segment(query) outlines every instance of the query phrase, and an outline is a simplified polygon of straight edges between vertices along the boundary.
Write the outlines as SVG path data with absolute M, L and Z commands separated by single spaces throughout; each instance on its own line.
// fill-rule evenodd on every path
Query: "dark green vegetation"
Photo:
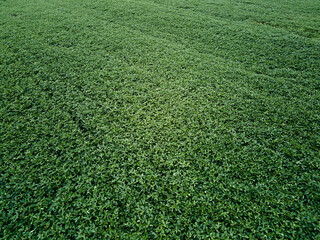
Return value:
M 100 239 L 238 239 L 315 239 L 320 236 L 320 36 L 320 2 L 316 0 L 154 0 L 94 0 L 89 1 L 43 0 L 0 0 L 0 238 L 25 239 Z

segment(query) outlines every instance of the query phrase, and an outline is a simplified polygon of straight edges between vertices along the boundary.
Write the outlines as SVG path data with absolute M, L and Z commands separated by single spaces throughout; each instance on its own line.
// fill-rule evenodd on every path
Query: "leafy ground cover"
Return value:
M 69 0 L 0 0 L 0 223 L 0 237 L 4 239 L 289 239 L 316 239 L 320 237 L 320 20 L 320 2 L 316 0 L 179 0 Z

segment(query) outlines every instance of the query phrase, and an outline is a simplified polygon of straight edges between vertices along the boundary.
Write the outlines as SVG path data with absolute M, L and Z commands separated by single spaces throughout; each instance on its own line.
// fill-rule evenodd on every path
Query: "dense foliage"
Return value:
M 218 239 L 315 239 L 320 235 L 320 3 L 315 0 L 254 0 L 16 0 L 0 0 L 0 238 L 7 239 Z

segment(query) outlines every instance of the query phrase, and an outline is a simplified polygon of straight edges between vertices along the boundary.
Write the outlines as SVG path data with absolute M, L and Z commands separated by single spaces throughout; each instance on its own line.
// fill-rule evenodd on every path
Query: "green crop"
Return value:
M 319 239 L 320 233 L 320 2 L 315 0 L 87 0 L 0 0 L 0 239 Z

